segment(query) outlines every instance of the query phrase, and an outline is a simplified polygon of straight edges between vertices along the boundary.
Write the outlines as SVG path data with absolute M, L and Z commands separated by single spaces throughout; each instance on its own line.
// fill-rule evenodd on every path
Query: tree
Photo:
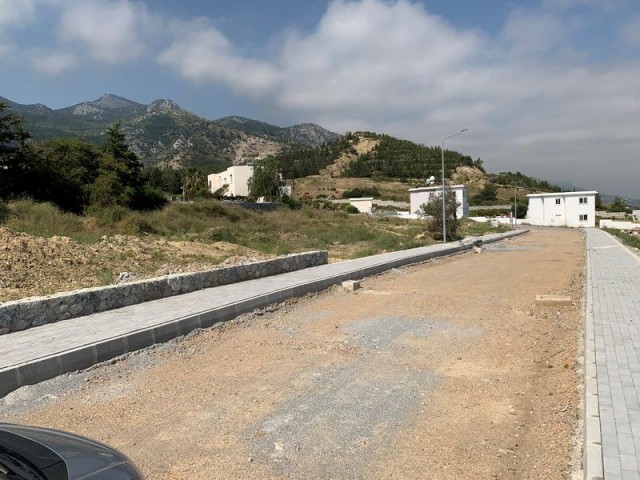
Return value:
M 185 199 L 192 199 L 198 197 L 204 198 L 211 197 L 211 195 L 207 186 L 207 177 L 201 172 L 193 168 L 188 170 L 183 180 L 184 194 Z
M 596 210 L 601 210 L 603 207 L 601 195 L 598 193 L 596 193 L 595 198 L 595 206 Z
M 487 182 L 484 186 L 482 190 L 473 198 L 474 203 L 481 205 L 487 205 L 492 203 L 497 200 L 497 192 L 498 188 L 497 185 L 489 182 Z
M 116 122 L 107 129 L 105 142 L 102 149 L 105 154 L 111 155 L 114 160 L 122 163 L 125 168 L 120 169 L 122 173 L 120 177 L 125 186 L 136 188 L 141 186 L 141 176 L 142 164 L 138 157 L 130 148 L 122 131 L 122 127 L 120 122 Z
M 101 154 L 94 146 L 80 139 L 57 139 L 38 144 L 34 148 L 41 160 L 39 173 L 33 181 L 40 184 L 32 196 L 39 200 L 53 202 L 64 210 L 79 213 L 88 205 L 90 198 L 90 186 L 97 177 Z
M 269 162 L 264 162 L 254 167 L 253 175 L 249 181 L 249 198 L 255 200 L 261 197 L 268 201 L 277 201 L 281 199 L 283 183 L 275 163 Z
M 23 121 L 20 117 L 12 113 L 4 113 L 8 106 L 0 102 L 0 179 L 0 199 L 25 194 L 29 184 L 29 171 L 32 167 L 31 162 L 33 154 L 26 142 L 31 136 L 23 129 Z
M 608 210 L 611 212 L 621 212 L 630 213 L 630 210 L 626 202 L 626 200 L 618 196 L 615 196 L 612 201 L 610 205 Z
M 421 205 L 419 215 L 427 219 L 426 229 L 434 239 L 442 240 L 443 220 L 442 199 L 441 195 L 435 195 L 425 204 Z M 456 200 L 455 192 L 448 188 L 445 188 L 445 198 L 446 232 L 448 240 L 457 238 L 457 232 L 458 222 L 456 210 L 461 205 Z
M 526 218 L 527 213 L 528 209 L 528 204 L 520 202 L 516 202 L 516 218 L 518 219 L 522 219 Z M 513 216 L 514 208 L 512 204 L 510 211 Z
M 142 174 L 142 164 L 135 153 L 131 150 L 121 129 L 121 123 L 115 122 L 107 131 L 107 137 L 102 148 L 103 153 L 99 165 L 99 174 L 90 189 L 90 196 L 92 203 L 102 206 L 119 205 L 138 210 L 146 210 L 159 208 L 166 204 L 166 199 L 160 191 L 145 183 L 145 178 Z

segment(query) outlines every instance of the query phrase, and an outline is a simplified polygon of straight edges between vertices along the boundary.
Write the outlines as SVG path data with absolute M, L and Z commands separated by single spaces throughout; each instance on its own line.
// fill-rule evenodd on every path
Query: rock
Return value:
M 342 287 L 346 290 L 350 292 L 354 291 L 362 287 L 360 281 L 350 280 L 342 282 Z

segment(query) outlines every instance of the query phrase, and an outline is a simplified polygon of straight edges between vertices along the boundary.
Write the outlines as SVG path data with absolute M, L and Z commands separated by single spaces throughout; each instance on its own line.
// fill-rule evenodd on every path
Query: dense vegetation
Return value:
M 434 176 L 437 181 L 441 180 L 442 158 L 442 150 L 438 147 L 428 147 L 405 140 L 401 140 L 387 135 L 368 134 L 366 136 L 379 139 L 379 144 L 370 152 L 362 155 L 349 165 L 345 173 L 346 176 L 361 177 L 404 179 L 419 179 Z M 463 155 L 455 151 L 445 150 L 445 177 L 449 177 L 456 167 L 462 165 L 473 166 L 483 169 L 481 160 L 474 161 L 470 156 Z
M 554 185 L 547 181 L 528 176 L 520 172 L 502 172 L 498 174 L 487 174 L 488 178 L 491 183 L 508 186 L 517 186 L 526 188 L 531 191 L 546 192 L 560 192 L 564 190 L 556 185 Z
M 64 210 L 79 213 L 90 207 L 120 206 L 139 210 L 159 208 L 166 203 L 165 196 L 146 181 L 141 162 L 128 145 L 118 123 L 114 124 L 107 130 L 103 147 L 99 149 L 81 139 L 61 139 L 29 143 L 30 134 L 23 128 L 23 119 L 12 113 L 5 113 L 6 106 L 0 103 L 0 173 L 2 177 L 0 184 L 0 200 L 28 197 L 38 201 L 54 203 Z
M 315 148 L 289 149 L 278 154 L 267 158 L 261 163 L 270 163 L 274 165 L 276 169 L 282 173 L 285 179 L 295 179 L 317 174 L 324 168 L 332 164 L 345 152 L 351 152 L 356 153 L 351 144 L 352 136 L 348 134 L 334 142 L 326 143 L 319 147 Z

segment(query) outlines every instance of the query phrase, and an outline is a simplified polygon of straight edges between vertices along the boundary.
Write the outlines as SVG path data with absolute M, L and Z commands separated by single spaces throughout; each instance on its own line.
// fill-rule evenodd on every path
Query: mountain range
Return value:
M 58 109 L 52 109 L 40 103 L 25 105 L 0 97 L 0 102 L 7 104 L 13 113 L 20 115 L 25 120 L 25 128 L 35 139 L 70 138 L 82 138 L 90 143 L 101 145 L 105 130 L 114 122 L 119 121 L 132 149 L 138 154 L 145 166 L 198 167 L 217 169 L 261 159 L 291 148 L 315 147 L 335 140 L 340 136 L 313 123 L 304 123 L 285 128 L 246 118 L 234 116 L 213 120 L 204 119 L 184 109 L 169 99 L 156 100 L 147 105 L 111 94 L 105 94 L 96 100 Z

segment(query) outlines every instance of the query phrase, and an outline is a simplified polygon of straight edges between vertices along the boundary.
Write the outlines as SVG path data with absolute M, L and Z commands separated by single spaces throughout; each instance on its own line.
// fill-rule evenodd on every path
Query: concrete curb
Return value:
M 593 294 L 591 280 L 591 267 L 589 259 L 589 242 L 587 238 L 586 273 L 586 300 L 584 322 L 585 333 L 584 342 L 585 353 L 584 366 L 584 423 L 583 466 L 585 480 L 603 480 L 604 474 L 602 444 L 596 362 L 596 351 L 594 325 Z
M 239 301 L 222 305 L 152 326 L 131 331 L 124 334 L 59 352 L 54 355 L 39 357 L 22 363 L 0 368 L 0 398 L 20 387 L 33 384 L 73 371 L 80 370 L 125 354 L 156 344 L 166 342 L 200 328 L 207 328 L 221 324 L 242 314 L 293 298 L 320 291 L 347 280 L 357 280 L 403 266 L 422 262 L 471 250 L 474 245 L 472 240 L 444 245 L 438 245 L 426 252 L 424 247 L 416 249 L 421 252 L 405 251 L 401 258 L 389 259 L 389 256 L 400 253 L 382 254 L 351 261 L 355 267 L 336 274 L 330 274 L 314 279 L 302 281 L 284 288 L 274 290 Z M 523 229 L 500 234 L 493 234 L 480 237 L 484 244 L 494 243 L 527 233 L 529 230 Z M 315 271 L 331 265 L 309 268 L 305 271 Z M 367 262 L 366 266 L 358 265 Z

